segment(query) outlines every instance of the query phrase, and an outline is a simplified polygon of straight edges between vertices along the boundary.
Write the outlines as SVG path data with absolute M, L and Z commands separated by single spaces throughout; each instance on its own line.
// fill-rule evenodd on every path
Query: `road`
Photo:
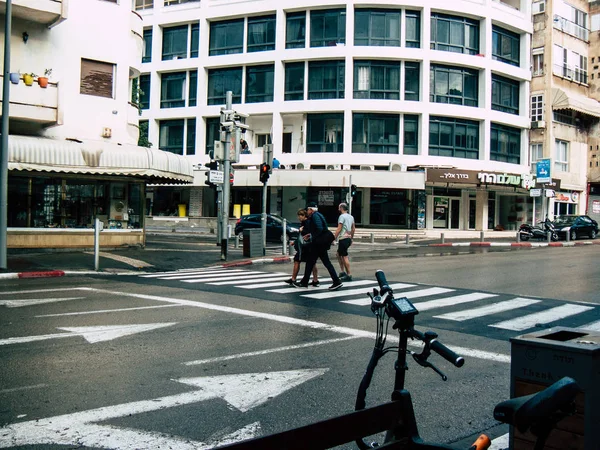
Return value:
M 143 275 L 16 280 L 0 281 L 0 406 L 0 449 L 29 445 L 33 448 L 159 448 L 208 448 L 260 434 L 268 434 L 352 411 L 355 394 L 371 351 L 374 322 L 363 293 L 374 286 L 374 271 L 384 268 L 397 296 L 406 295 L 420 310 L 417 326 L 438 332 L 442 341 L 465 355 L 468 364 L 457 370 L 438 358 L 434 362 L 450 377 L 446 383 L 431 370 L 412 365 L 406 383 L 413 396 L 421 434 L 429 440 L 460 443 L 486 429 L 494 438 L 507 432 L 492 419 L 493 404 L 508 397 L 510 380 L 510 337 L 554 325 L 600 329 L 600 290 L 595 246 L 584 247 L 405 258 L 391 251 L 357 253 L 354 259 L 354 281 L 336 293 L 326 291 L 327 284 L 306 290 L 290 288 L 282 282 L 292 268 L 290 264 L 255 266 Z M 392 354 L 380 362 L 368 399 L 371 405 L 388 400 L 393 383 Z

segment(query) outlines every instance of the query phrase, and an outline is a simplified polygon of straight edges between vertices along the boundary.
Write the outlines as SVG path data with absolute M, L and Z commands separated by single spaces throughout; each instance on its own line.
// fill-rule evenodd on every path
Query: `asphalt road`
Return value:
M 352 411 L 357 388 L 370 355 L 375 324 L 368 307 L 360 301 L 372 286 L 376 269 L 384 269 L 397 295 L 406 295 L 422 310 L 416 318 L 419 328 L 437 330 L 442 341 L 465 354 L 466 366 L 456 370 L 438 357 L 431 360 L 450 377 L 446 383 L 434 372 L 411 364 L 406 383 L 412 394 L 421 434 L 429 440 L 466 443 L 473 435 L 488 430 L 494 438 L 507 433 L 492 417 L 493 404 L 508 397 L 510 380 L 510 337 L 541 329 L 538 323 L 514 330 L 522 318 L 557 308 L 579 311 L 544 324 L 576 327 L 599 322 L 600 296 L 596 246 L 574 248 L 401 257 L 393 250 L 355 253 L 353 271 L 355 286 L 347 284 L 335 298 L 325 289 L 294 290 L 280 282 L 291 270 L 291 263 L 185 273 L 16 280 L 0 280 L 0 448 L 120 448 L 210 448 L 247 437 L 280 431 Z M 393 386 L 393 353 L 381 361 L 368 398 L 369 405 L 387 401 Z M 529 301 L 528 305 L 461 321 L 439 316 L 468 312 L 476 306 L 513 301 L 516 295 Z

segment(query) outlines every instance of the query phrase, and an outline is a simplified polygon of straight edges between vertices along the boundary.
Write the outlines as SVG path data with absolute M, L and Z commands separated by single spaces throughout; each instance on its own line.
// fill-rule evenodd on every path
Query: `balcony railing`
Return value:
M 577 38 L 587 42 L 589 41 L 589 31 L 588 29 L 569 20 L 559 15 L 555 15 L 553 21 L 553 27 L 566 33 Z
M 588 76 L 587 71 L 582 69 L 578 67 L 573 67 L 565 65 L 561 65 L 555 64 L 553 67 L 553 74 L 561 77 L 567 79 L 583 84 L 587 84 L 588 80 Z
M 58 123 L 58 84 L 54 83 L 49 83 L 47 88 L 41 88 L 36 81 L 32 86 L 26 86 L 21 79 L 18 84 L 10 84 L 9 97 L 10 101 L 9 114 L 10 119 L 17 119 L 20 121 L 46 126 Z M 3 93 L 0 91 L 0 100 L 2 100 Z M 4 80 L 1 75 L 0 80 Z

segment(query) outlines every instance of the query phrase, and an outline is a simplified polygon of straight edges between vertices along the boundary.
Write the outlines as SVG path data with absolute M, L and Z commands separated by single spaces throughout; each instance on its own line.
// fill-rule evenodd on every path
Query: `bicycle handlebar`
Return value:
M 424 342 L 429 341 L 430 348 L 456 367 L 459 368 L 463 366 L 465 362 L 464 358 L 453 351 L 437 340 L 436 338 L 430 339 L 423 333 L 413 328 L 412 332 L 416 338 Z
M 383 297 L 388 293 L 393 293 L 392 289 L 390 287 L 387 282 L 384 272 L 381 270 L 377 270 L 375 274 L 377 280 L 380 288 L 380 293 L 381 297 Z

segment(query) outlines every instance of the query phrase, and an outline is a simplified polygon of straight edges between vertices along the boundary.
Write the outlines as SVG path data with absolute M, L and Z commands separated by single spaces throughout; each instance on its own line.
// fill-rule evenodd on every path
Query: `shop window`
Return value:
M 83 94 L 108 98 L 114 98 L 114 78 L 115 64 L 81 58 L 81 74 L 80 93 Z

